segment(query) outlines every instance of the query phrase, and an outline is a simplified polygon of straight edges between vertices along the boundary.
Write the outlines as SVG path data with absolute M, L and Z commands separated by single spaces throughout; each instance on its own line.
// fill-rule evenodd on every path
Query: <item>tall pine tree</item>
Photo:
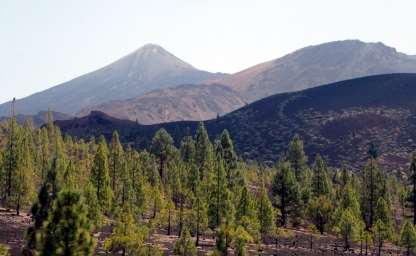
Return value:
M 106 143 L 103 137 L 100 140 L 97 151 L 95 155 L 92 167 L 91 174 L 91 183 L 95 186 L 98 200 L 99 204 L 104 212 L 109 210 L 111 206 L 113 195 L 111 188 L 110 181 L 109 169 L 108 160 L 108 151 Z
M 67 191 L 63 191 L 58 194 L 57 199 L 53 207 L 52 212 L 45 230 L 45 237 L 41 252 L 41 255 L 63 255 L 67 256 L 76 255 L 93 255 L 95 248 L 95 242 L 90 233 L 90 224 L 87 215 L 87 208 L 81 194 L 77 192 Z

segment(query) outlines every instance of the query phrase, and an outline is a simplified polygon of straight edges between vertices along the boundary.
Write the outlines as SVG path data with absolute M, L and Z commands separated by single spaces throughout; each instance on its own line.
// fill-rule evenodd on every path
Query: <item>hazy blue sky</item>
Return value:
M 381 41 L 405 53 L 416 54 L 416 0 L 257 0 L 253 1 L 237 0 L 144 0 L 119 1 L 91 0 L 0 0 L 0 103 L 15 96 L 20 98 L 55 85 L 103 66 L 136 49 L 146 43 L 156 43 L 198 68 L 210 71 L 235 72 L 252 65 L 278 57 L 304 46 L 335 40 L 350 39 L 360 39 L 366 41 Z

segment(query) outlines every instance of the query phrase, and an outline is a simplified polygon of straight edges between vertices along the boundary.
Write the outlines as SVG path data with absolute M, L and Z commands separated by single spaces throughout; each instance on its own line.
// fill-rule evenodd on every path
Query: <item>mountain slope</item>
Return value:
M 243 102 L 251 102 L 277 93 L 295 91 L 333 82 L 376 74 L 405 72 L 416 73 L 416 59 L 412 56 L 406 55 L 398 52 L 393 48 L 384 45 L 380 43 L 366 43 L 356 40 L 348 40 L 322 44 L 301 49 L 278 59 L 260 64 L 232 75 L 225 75 L 219 78 L 213 79 L 203 82 L 207 84 L 214 83 L 216 87 L 215 92 L 219 91 L 218 84 L 224 84 L 235 92 L 225 91 L 221 93 L 215 93 L 207 95 L 207 87 L 192 87 L 193 105 L 189 104 L 190 100 L 188 94 L 184 88 L 151 91 L 150 97 L 140 96 L 129 100 L 106 103 L 88 108 L 80 112 L 85 115 L 91 110 L 102 111 L 118 118 L 136 120 L 144 124 L 150 124 L 183 120 L 207 120 L 216 116 L 216 113 L 227 113 L 244 106 Z M 201 101 L 197 101 L 197 96 L 202 96 Z
M 303 48 L 292 53 L 277 59 L 257 65 L 232 75 L 225 76 L 214 80 L 215 82 L 229 86 L 246 97 L 247 101 L 253 101 L 278 93 L 296 91 L 305 89 L 324 84 L 355 78 L 379 74 L 400 73 L 416 73 L 416 59 L 412 56 L 398 52 L 393 48 L 380 43 L 367 43 L 357 40 L 346 40 L 342 41 L 331 42 Z
M 221 76 L 218 74 L 214 74 L 196 69 L 189 64 L 181 60 L 157 45 L 148 44 L 111 64 L 98 70 L 79 77 L 67 82 L 17 101 L 16 106 L 17 113 L 33 114 L 43 110 L 51 110 L 65 113 L 74 114 L 83 108 L 113 100 L 121 100 L 141 95 L 151 90 L 189 83 L 198 83 L 209 78 Z M 0 104 L 0 115 L 7 115 L 10 103 Z
M 89 114 L 92 110 L 104 112 L 114 117 L 136 121 L 142 124 L 150 124 L 184 120 L 205 120 L 214 118 L 218 115 L 222 115 L 233 111 L 236 107 L 240 107 L 245 105 L 244 101 L 236 92 L 229 88 L 221 85 L 184 85 L 176 87 L 152 91 L 136 98 L 125 100 L 113 101 L 82 110 L 78 115 L 83 116 Z
M 317 153 L 321 153 L 333 165 L 340 165 L 343 160 L 353 163 L 357 167 L 365 161 L 369 143 L 374 143 L 379 147 L 381 163 L 392 168 L 403 168 L 408 161 L 409 153 L 416 149 L 416 102 L 414 98 L 416 91 L 416 74 L 393 74 L 367 77 L 349 80 L 292 93 L 278 94 L 253 103 L 220 118 L 204 122 L 212 139 L 224 129 L 228 129 L 235 142 L 236 149 L 242 158 L 262 161 L 275 160 L 284 153 L 289 142 L 295 134 L 299 134 L 305 142 L 306 151 L 311 159 Z M 189 131 L 194 133 L 198 122 L 178 122 L 153 125 L 140 125 L 134 122 L 120 120 L 109 117 L 102 113 L 95 112 L 91 115 L 80 119 L 56 122 L 66 132 L 87 138 L 92 135 L 104 134 L 110 137 L 113 130 L 119 130 L 122 139 L 133 143 L 138 147 L 148 147 L 152 137 L 156 130 L 163 127 L 171 133 L 177 142 Z

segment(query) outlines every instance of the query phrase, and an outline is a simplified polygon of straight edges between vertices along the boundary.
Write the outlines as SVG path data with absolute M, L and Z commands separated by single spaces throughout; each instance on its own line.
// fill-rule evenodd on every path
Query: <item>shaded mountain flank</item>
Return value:
M 338 82 L 297 92 L 279 94 L 257 101 L 227 115 L 204 122 L 210 136 L 215 139 L 225 128 L 229 131 L 235 143 L 236 149 L 240 157 L 249 160 L 266 161 L 275 161 L 284 154 L 288 144 L 295 134 L 299 134 L 304 141 L 306 151 L 310 159 L 317 153 L 323 155 L 331 165 L 340 166 L 344 160 L 358 168 L 366 159 L 369 143 L 374 143 L 378 148 L 382 164 L 398 172 L 402 171 L 409 159 L 409 153 L 416 149 L 416 74 L 388 74 L 360 78 Z M 165 128 L 174 138 L 177 144 L 184 135 L 194 133 L 199 122 L 186 121 L 152 125 L 143 125 L 130 121 L 117 119 L 100 112 L 93 112 L 88 116 L 55 123 L 65 132 L 80 137 L 96 136 L 103 134 L 109 138 L 114 130 L 121 132 L 121 139 L 126 143 L 130 143 L 139 148 L 149 147 L 153 135 L 159 128 Z
M 16 103 L 16 112 L 22 114 L 35 114 L 40 111 L 49 110 L 71 114 L 75 114 L 84 108 L 95 105 L 114 100 L 121 100 L 138 96 L 155 89 L 165 88 L 177 85 L 199 83 L 207 79 L 218 77 L 223 74 L 215 74 L 200 70 L 181 60 L 161 47 L 153 44 L 148 44 L 107 66 L 41 92 L 36 93 L 23 99 L 18 99 Z M 6 116 L 9 111 L 11 102 L 8 102 L 0 105 L 0 116 Z
M 226 75 L 205 81 L 204 84 L 214 84 L 215 92 L 208 93 L 208 88 L 204 86 L 198 87 L 184 87 L 164 89 L 153 91 L 148 95 L 140 96 L 124 101 L 107 102 L 81 111 L 81 115 L 87 114 L 92 110 L 102 111 L 115 117 L 139 122 L 143 124 L 149 124 L 185 120 L 207 120 L 215 117 L 217 113 L 222 114 L 230 112 L 244 106 L 246 102 L 252 102 L 277 93 L 297 91 L 325 84 L 344 80 L 372 75 L 390 73 L 416 73 L 416 59 L 411 56 L 398 52 L 393 48 L 380 43 L 367 43 L 356 40 L 348 40 L 327 43 L 303 48 L 285 56 L 268 62 L 263 63 L 231 75 Z M 234 91 L 226 90 L 221 91 L 217 84 L 222 84 Z M 187 106 L 192 106 L 193 110 L 189 110 Z M 193 95 L 191 100 L 189 94 Z M 196 99 L 200 96 L 200 101 Z

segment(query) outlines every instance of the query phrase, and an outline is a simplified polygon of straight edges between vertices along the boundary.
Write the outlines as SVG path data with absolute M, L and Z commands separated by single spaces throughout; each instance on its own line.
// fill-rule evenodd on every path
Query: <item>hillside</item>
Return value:
M 414 97 L 416 90 L 416 74 L 391 74 L 367 77 L 349 80 L 292 93 L 278 94 L 253 103 L 222 117 L 205 122 L 210 135 L 213 139 L 224 129 L 228 129 L 235 142 L 238 153 L 242 158 L 264 161 L 275 161 L 286 149 L 288 143 L 295 134 L 299 134 L 305 142 L 306 153 L 311 157 L 318 152 L 325 156 L 331 165 L 340 165 L 343 160 L 353 163 L 356 168 L 366 159 L 368 144 L 374 143 L 379 147 L 381 163 L 392 168 L 404 167 L 408 160 L 408 153 L 415 150 L 416 132 L 416 104 Z M 113 130 L 118 130 L 124 142 L 132 142 L 138 147 L 147 147 L 155 131 L 160 128 L 165 128 L 175 137 L 176 142 L 186 134 L 195 130 L 198 122 L 177 122 L 155 125 L 140 125 L 134 122 L 119 120 L 95 111 L 89 116 L 72 120 L 56 122 L 64 131 L 82 137 L 97 136 L 102 133 L 109 137 Z
M 244 101 L 236 92 L 229 88 L 221 85 L 183 85 L 171 88 L 156 90 L 135 98 L 124 100 L 113 101 L 82 110 L 78 115 L 83 116 L 87 115 L 93 110 L 103 112 L 118 118 L 136 121 L 142 124 L 149 124 L 160 123 L 184 120 L 205 120 L 214 118 L 218 115 L 222 115 L 231 112 L 237 107 L 241 107 L 245 105 Z
M 329 83 L 355 78 L 379 74 L 398 73 L 416 73 L 416 60 L 414 57 L 398 52 L 393 48 L 380 43 L 367 43 L 357 40 L 347 40 L 326 43 L 303 48 L 277 59 L 257 65 L 237 73 L 214 80 L 219 83 L 229 86 L 246 97 L 247 100 L 254 101 L 277 93 L 297 91 Z
M 79 114 L 83 115 L 88 114 L 90 110 L 102 111 L 115 117 L 124 119 L 137 120 L 143 124 L 150 124 L 186 120 L 207 120 L 215 117 L 217 113 L 221 114 L 230 112 L 244 106 L 243 102 L 252 102 L 277 93 L 297 91 L 325 84 L 353 78 L 386 73 L 416 73 L 416 59 L 411 56 L 398 52 L 393 48 L 380 43 L 367 43 L 356 40 L 347 40 L 321 44 L 304 48 L 282 57 L 271 61 L 259 64 L 232 75 L 226 75 L 205 81 L 205 85 L 213 83 L 216 88 L 209 93 L 207 87 L 181 87 L 173 89 L 162 89 L 151 92 L 147 95 L 132 98 L 125 101 L 108 102 L 82 110 Z M 232 90 L 220 90 L 217 84 L 223 84 Z M 192 111 L 187 107 L 192 106 Z
M 214 74 L 196 69 L 189 64 L 181 60 L 161 47 L 153 44 L 148 44 L 109 65 L 98 70 L 79 77 L 41 92 L 36 93 L 28 97 L 16 101 L 16 112 L 22 114 L 32 114 L 50 109 L 54 111 L 70 114 L 74 114 L 86 107 L 103 103 L 108 101 L 125 99 L 141 95 L 152 90 L 183 84 L 194 84 L 210 78 L 221 76 L 221 74 Z M 0 105 L 0 116 L 6 116 L 10 108 L 10 102 Z

